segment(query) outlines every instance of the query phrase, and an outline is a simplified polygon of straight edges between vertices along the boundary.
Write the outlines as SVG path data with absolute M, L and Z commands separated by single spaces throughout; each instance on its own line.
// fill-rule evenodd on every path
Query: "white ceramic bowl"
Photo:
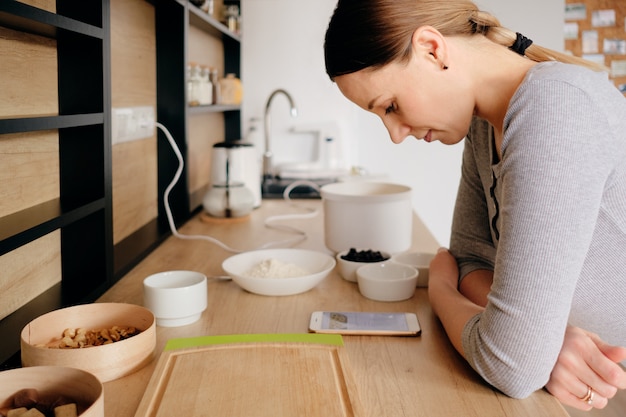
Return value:
M 427 287 L 428 285 L 430 263 L 435 255 L 431 253 L 421 252 L 405 252 L 393 256 L 392 261 L 397 263 L 411 266 L 417 269 L 419 273 L 417 283 L 417 287 Z
M 354 261 L 343 259 L 343 255 L 344 256 L 349 253 L 349 249 L 345 251 L 339 252 L 336 256 L 337 265 L 340 276 L 344 279 L 351 282 L 357 282 L 357 278 L 356 273 L 357 269 L 363 266 L 368 265 L 379 263 L 388 262 L 391 257 L 388 253 L 381 251 L 381 255 L 386 259 L 376 262 L 372 262 Z M 358 251 L 362 251 L 364 249 L 355 249 Z
M 357 277 L 359 290 L 364 297 L 378 301 L 400 301 L 408 299 L 412 297 L 415 291 L 418 274 L 418 272 L 415 268 L 405 265 L 389 262 L 363 266 L 357 270 Z
M 143 286 L 144 303 L 145 307 L 152 311 L 156 318 L 156 325 L 164 327 L 174 327 L 186 325 L 196 322 L 207 307 L 207 279 L 205 275 L 199 272 L 180 270 L 162 272 L 151 275 L 144 279 Z
M 324 217 L 324 239 L 326 247 L 336 253 L 351 247 L 373 248 L 393 254 L 405 251 L 411 247 L 412 239 L 412 226 L 413 212 L 411 198 L 411 188 L 399 184 L 364 181 L 336 183 L 324 185 L 320 191 L 323 205 Z
M 241 253 L 230 257 L 223 262 L 222 268 L 239 286 L 248 291 L 256 294 L 270 296 L 282 296 L 302 293 L 310 290 L 319 284 L 330 272 L 336 266 L 336 260 L 331 256 L 317 251 L 289 248 L 291 249 L 276 249 L 258 250 Z M 291 277 L 279 277 L 275 274 L 265 277 L 251 277 L 248 273 L 260 264 L 269 261 L 276 261 L 280 264 L 298 267 L 307 272 L 307 275 Z
M 104 417 L 104 400 L 103 386 L 100 380 L 94 375 L 83 370 L 69 367 L 51 366 L 30 367 L 14 369 L 0 372 L 0 408 L 8 407 L 12 408 L 11 402 L 15 393 L 26 388 L 33 388 L 43 397 L 62 397 L 76 404 L 78 413 L 82 417 Z

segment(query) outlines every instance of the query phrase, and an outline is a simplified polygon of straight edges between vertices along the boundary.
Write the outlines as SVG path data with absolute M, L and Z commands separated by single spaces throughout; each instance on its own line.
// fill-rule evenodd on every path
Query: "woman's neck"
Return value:
M 524 58 L 505 48 L 490 41 L 487 41 L 479 50 L 479 56 L 475 56 L 472 68 L 476 82 L 474 86 L 475 90 L 476 103 L 475 114 L 480 117 L 490 122 L 493 127 L 496 140 L 496 149 L 501 157 L 501 148 L 504 118 L 508 109 L 510 101 L 524 79 L 527 73 L 537 62 Z

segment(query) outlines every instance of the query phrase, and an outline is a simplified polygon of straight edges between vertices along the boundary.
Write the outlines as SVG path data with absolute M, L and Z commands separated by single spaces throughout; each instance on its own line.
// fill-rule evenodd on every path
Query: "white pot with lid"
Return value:
M 412 227 L 413 213 L 411 199 L 411 188 L 401 184 L 364 181 L 336 183 L 325 185 L 321 188 L 324 214 L 324 239 L 326 247 L 336 253 L 355 247 L 381 251 L 395 254 L 408 250 L 412 244 Z

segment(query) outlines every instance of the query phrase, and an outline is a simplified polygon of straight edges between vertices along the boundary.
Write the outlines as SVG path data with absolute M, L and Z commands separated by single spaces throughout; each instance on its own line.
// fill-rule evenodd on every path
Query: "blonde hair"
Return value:
M 499 20 L 489 13 L 481 11 L 477 11 L 471 14 L 470 20 L 476 24 L 477 28 L 477 32 L 481 33 L 493 42 L 505 46 L 510 46 L 516 41 L 517 33 L 505 27 L 501 26 Z M 525 51 L 524 55 L 528 58 L 536 62 L 555 61 L 579 65 L 597 71 L 603 71 L 607 69 L 604 66 L 575 56 L 543 47 L 533 42 Z
M 493 42 L 508 48 L 515 43 L 517 36 L 516 32 L 502 26 L 496 17 L 481 10 L 470 0 L 339 0 L 329 24 L 326 34 L 324 48 L 327 74 L 333 79 L 337 76 L 358 71 L 365 68 L 377 68 L 394 61 L 404 62 L 409 59 L 411 51 L 411 38 L 414 31 L 421 26 L 432 26 L 445 36 L 484 36 Z M 549 49 L 533 43 L 525 51 L 525 56 L 534 61 L 557 61 L 580 65 L 597 71 L 606 70 L 603 66 L 583 59 Z

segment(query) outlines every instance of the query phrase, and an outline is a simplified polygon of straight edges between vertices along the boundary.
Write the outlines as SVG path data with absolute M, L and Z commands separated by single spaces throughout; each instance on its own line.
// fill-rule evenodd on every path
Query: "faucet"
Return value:
M 290 112 L 292 117 L 297 117 L 297 110 L 294 102 L 290 94 L 283 89 L 277 89 L 271 93 L 266 103 L 264 121 L 265 150 L 263 156 L 263 181 L 274 178 L 272 163 L 273 154 L 270 148 L 270 110 L 273 98 L 279 94 L 285 95 L 289 101 L 290 107 Z

